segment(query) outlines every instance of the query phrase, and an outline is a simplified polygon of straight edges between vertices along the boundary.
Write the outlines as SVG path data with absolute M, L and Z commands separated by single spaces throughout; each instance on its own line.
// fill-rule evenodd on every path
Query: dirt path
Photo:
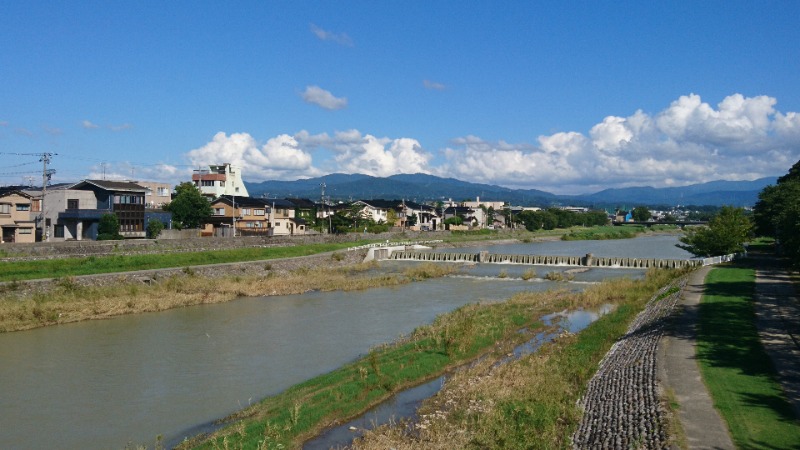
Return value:
M 773 260 L 765 258 L 755 258 L 757 263 L 756 278 L 756 290 L 754 299 L 757 325 L 761 341 L 766 351 L 771 358 L 778 374 L 778 379 L 795 413 L 796 417 L 800 418 L 800 303 L 789 273 L 786 269 L 775 264 Z

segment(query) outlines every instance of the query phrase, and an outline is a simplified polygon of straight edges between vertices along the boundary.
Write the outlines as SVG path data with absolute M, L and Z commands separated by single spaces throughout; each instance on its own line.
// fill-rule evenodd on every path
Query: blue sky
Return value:
M 519 188 L 535 188 L 557 193 L 584 193 L 620 186 L 677 186 L 720 179 L 747 180 L 784 174 L 800 157 L 800 1 L 539 2 L 348 2 L 187 2 L 26 2 L 3 2 L 0 35 L 0 185 L 42 182 L 39 158 L 25 153 L 51 152 L 54 183 L 101 177 L 165 181 L 175 184 L 190 179 L 192 168 L 229 161 L 242 167 L 244 180 L 298 179 L 338 172 L 380 176 L 417 172 Z

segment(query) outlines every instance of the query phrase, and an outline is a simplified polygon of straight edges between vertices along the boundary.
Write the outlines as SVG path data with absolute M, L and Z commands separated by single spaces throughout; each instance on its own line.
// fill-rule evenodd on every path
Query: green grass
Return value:
M 700 308 L 700 322 L 698 330 L 698 357 L 703 377 L 717 408 L 727 423 L 737 448 L 797 449 L 800 442 L 800 423 L 794 415 L 779 386 L 773 366 L 758 337 L 752 301 L 755 285 L 755 273 L 750 267 L 724 266 L 711 270 L 706 279 L 706 288 Z
M 238 421 L 217 437 L 201 443 L 188 442 L 181 447 L 200 444 L 200 448 L 283 448 L 296 446 L 299 441 L 314 435 L 323 427 L 343 418 L 353 417 L 372 406 L 386 399 L 399 390 L 438 376 L 450 368 L 474 359 L 491 348 L 501 339 L 519 341 L 526 339 L 542 326 L 526 304 L 505 302 L 491 305 L 467 305 L 439 318 L 431 325 L 418 328 L 410 337 L 399 342 L 373 349 L 367 356 L 354 363 L 304 382 L 239 413 L 231 418 Z M 524 326 L 529 328 L 528 335 L 517 331 Z
M 556 350 L 549 351 L 546 366 L 534 375 L 515 378 L 535 381 L 532 387 L 517 386 L 513 400 L 501 406 L 502 416 L 491 419 L 490 431 L 475 436 L 477 447 L 495 447 L 499 445 L 525 447 L 524 443 L 548 441 L 565 443 L 579 418 L 575 403 L 608 348 L 625 332 L 627 325 L 655 291 L 678 273 L 662 271 L 649 273 L 647 281 L 617 280 L 589 289 L 595 293 L 521 293 L 506 302 L 468 305 L 437 318 L 432 325 L 421 327 L 399 342 L 374 349 L 361 360 L 293 387 L 231 417 L 229 426 L 210 438 L 184 443 L 180 448 L 295 448 L 305 439 L 313 436 L 326 426 L 347 420 L 402 389 L 436 377 L 448 369 L 460 365 L 496 348 L 495 358 L 502 358 L 516 345 L 531 338 L 542 326 L 538 318 L 547 311 L 573 308 L 583 304 L 600 304 L 620 300 L 621 306 L 576 337 L 565 338 Z M 516 377 L 498 377 L 510 380 Z
M 589 228 L 582 228 L 575 230 L 563 235 L 561 239 L 566 241 L 579 240 L 599 240 L 632 238 L 641 233 L 645 232 L 645 227 L 640 225 L 626 225 L 624 226 L 600 226 Z
M 330 243 L 302 245 L 287 247 L 255 248 L 245 248 L 224 250 L 140 255 L 116 255 L 29 261 L 16 261 L 0 262 L 0 281 L 19 281 L 43 278 L 53 278 L 94 274 L 192 266 L 197 265 L 251 261 L 312 255 L 325 252 L 334 251 L 362 244 L 365 242 L 350 242 L 348 243 Z

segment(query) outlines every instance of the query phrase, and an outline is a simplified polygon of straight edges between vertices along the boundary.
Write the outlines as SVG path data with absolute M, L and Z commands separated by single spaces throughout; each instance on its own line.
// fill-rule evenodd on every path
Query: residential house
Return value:
M 473 210 L 473 225 L 482 228 L 495 225 L 495 220 L 490 220 L 489 214 L 490 210 L 500 214 L 506 206 L 506 203 L 501 201 L 481 201 L 480 197 L 476 197 L 476 201 L 465 201 L 460 205 Z M 503 223 L 500 220 L 500 225 Z
M 303 198 L 285 198 L 294 205 L 295 213 L 295 218 L 304 220 L 308 224 L 313 224 L 316 220 L 318 208 L 318 205 L 309 199 Z
M 443 220 L 445 221 L 450 218 L 455 217 L 461 217 L 463 221 L 463 225 L 468 226 L 478 226 L 479 222 L 478 218 L 476 216 L 476 211 L 471 208 L 467 207 L 459 206 L 451 206 L 444 209 L 443 216 Z
M 294 204 L 286 200 L 230 196 L 221 196 L 211 202 L 212 216 L 207 223 L 203 233 L 218 236 L 230 236 L 231 230 L 235 225 L 236 235 L 243 236 L 263 235 L 267 236 L 278 235 L 293 235 L 306 234 L 306 221 L 295 217 Z
M 145 196 L 145 207 L 149 209 L 162 209 L 163 207 L 171 202 L 172 190 L 171 185 L 167 183 L 148 181 L 137 181 L 136 183 L 146 189 Z
M 409 218 L 416 215 L 416 223 L 408 228 L 418 231 L 432 231 L 440 229 L 443 229 L 443 221 L 433 206 L 421 204 L 409 201 L 405 201 L 403 204 L 405 217 Z
M 145 238 L 145 188 L 135 183 L 127 181 L 85 180 L 66 188 L 51 188 L 47 190 L 44 207 L 45 227 L 45 240 L 70 240 L 97 239 L 100 218 L 105 214 L 115 214 L 120 224 L 119 233 L 126 238 Z
M 192 177 L 192 181 L 202 194 L 210 199 L 215 199 L 224 195 L 239 197 L 249 197 L 248 193 L 241 176 L 241 170 L 237 167 L 232 166 L 229 162 L 221 165 L 211 165 L 206 169 L 195 169 Z
M 19 187 L 8 187 L 6 188 L 0 188 L 0 243 L 33 243 L 36 241 L 35 218 L 35 212 L 38 211 L 39 200 L 24 192 Z

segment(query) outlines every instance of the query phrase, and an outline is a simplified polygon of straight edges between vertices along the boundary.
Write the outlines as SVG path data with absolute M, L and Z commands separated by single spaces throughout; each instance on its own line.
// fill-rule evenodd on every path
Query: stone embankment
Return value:
M 675 286 L 683 288 L 686 283 L 686 277 L 665 288 L 651 300 L 630 326 L 626 334 L 612 348 L 602 361 L 597 372 L 590 382 L 582 402 L 584 413 L 582 421 L 573 437 L 573 449 L 611 449 L 618 450 L 634 448 L 663 449 L 670 448 L 669 433 L 666 426 L 667 413 L 660 401 L 656 364 L 658 343 L 664 332 L 669 317 L 682 294 Z
M 154 269 L 130 272 L 76 276 L 68 277 L 70 282 L 80 286 L 99 287 L 126 284 L 152 284 L 174 277 L 197 276 L 209 279 L 230 276 L 261 276 L 268 274 L 279 276 L 303 268 L 332 267 L 343 267 L 361 263 L 366 253 L 365 251 L 348 252 L 339 251 L 330 253 L 299 257 L 264 260 L 173 268 Z M 13 294 L 18 298 L 25 298 L 35 294 L 45 294 L 60 287 L 64 280 L 56 278 L 14 282 Z M 1 287 L 10 283 L 0 283 Z
M 396 239 L 400 238 L 409 240 L 420 239 L 437 239 L 449 232 L 406 232 L 363 235 L 359 234 L 343 234 L 339 235 L 321 234 L 298 236 L 275 236 L 223 238 L 213 237 L 200 237 L 180 239 L 143 239 L 112 241 L 95 241 L 89 240 L 77 241 L 43 242 L 33 244 L 7 243 L 0 246 L 0 260 L 48 259 L 91 256 L 149 254 L 219 250 L 239 248 L 266 247 L 280 247 L 319 243 L 354 242 L 363 239 Z

